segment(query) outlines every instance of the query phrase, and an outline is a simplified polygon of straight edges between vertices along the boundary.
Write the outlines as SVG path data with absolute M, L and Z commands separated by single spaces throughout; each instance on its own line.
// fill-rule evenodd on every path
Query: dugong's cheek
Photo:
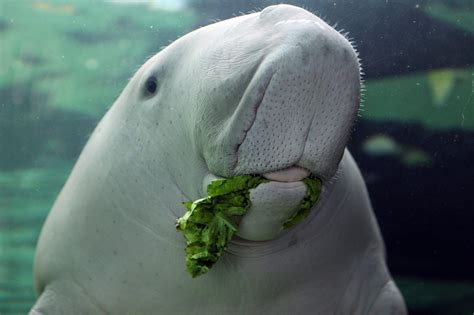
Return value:
M 279 182 L 271 181 L 266 183 L 261 184 L 254 189 L 250 190 L 250 195 L 251 207 L 243 218 L 239 225 L 239 228 L 236 234 L 240 237 L 248 240 L 257 241 L 269 240 L 275 238 L 283 229 L 283 224 L 300 208 L 302 200 L 305 196 L 307 188 L 303 181 L 289 182 Z

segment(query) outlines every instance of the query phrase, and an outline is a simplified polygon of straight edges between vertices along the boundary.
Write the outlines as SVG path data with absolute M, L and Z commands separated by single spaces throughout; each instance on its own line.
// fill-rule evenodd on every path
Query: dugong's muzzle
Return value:
M 230 54 L 243 54 L 236 59 L 248 60 L 248 54 L 256 55 L 251 62 L 241 65 L 249 68 L 244 74 L 240 68 L 235 75 L 241 77 L 242 92 L 234 109 L 219 121 L 215 116 L 198 118 L 200 124 L 196 131 L 211 176 L 227 177 L 245 174 L 258 174 L 267 176 L 273 181 L 261 185 L 252 191 L 252 207 L 241 226 L 240 234 L 245 234 L 246 238 L 258 240 L 275 237 L 275 226 L 297 207 L 307 189 L 301 180 L 311 174 L 325 181 L 334 176 L 342 156 L 359 106 L 360 94 L 360 68 L 356 52 L 346 38 L 317 17 L 304 10 L 295 7 L 275 6 L 266 9 L 247 21 L 247 38 L 230 30 L 227 35 L 231 38 L 236 37 L 242 40 L 226 41 L 215 49 Z M 216 112 L 223 112 L 225 104 L 214 104 Z M 238 82 L 237 78 L 230 76 L 224 82 Z M 267 232 L 262 230 L 261 226 L 268 226 Z M 237 83 L 233 90 L 240 88 Z
M 357 55 L 349 41 L 319 18 L 302 9 L 276 6 L 267 8 L 257 16 L 249 31 L 261 35 L 249 34 L 253 39 L 254 51 L 241 53 L 261 54 L 249 71 L 253 75 L 248 81 L 232 114 L 224 119 L 218 133 L 205 133 L 206 139 L 203 146 L 203 155 L 211 172 L 224 177 L 246 174 L 261 174 L 297 166 L 307 169 L 320 178 L 327 180 L 334 175 L 340 160 L 359 106 L 360 92 L 360 69 Z M 233 51 L 238 50 L 239 41 L 227 48 Z M 206 118 L 202 118 L 200 128 L 206 130 Z M 253 42 L 249 40 L 242 46 L 251 46 Z M 221 107 L 227 105 L 217 104 Z

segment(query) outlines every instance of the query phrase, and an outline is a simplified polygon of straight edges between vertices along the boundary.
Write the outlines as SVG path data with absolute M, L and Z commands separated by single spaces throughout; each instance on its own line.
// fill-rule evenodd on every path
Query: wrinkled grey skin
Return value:
M 304 10 L 293 6 L 271 6 L 260 12 L 220 22 L 197 30 L 183 37 L 146 62 L 138 71 L 93 133 L 47 219 L 38 244 L 35 268 L 36 289 L 39 297 L 30 314 L 405 314 L 405 307 L 401 296 L 390 276 L 384 260 L 384 247 L 360 172 L 345 146 L 359 105 L 359 66 L 356 54 L 348 41 L 319 18 Z M 271 182 L 252 191 L 253 209 L 241 222 L 245 226 L 210 272 L 193 280 L 185 270 L 184 237 L 174 229 L 175 219 L 184 214 L 183 201 L 196 199 L 206 195 L 202 187 L 209 178 L 276 171 L 296 165 L 306 168 L 324 181 L 322 196 L 307 220 L 286 231 L 265 230 L 265 226 L 285 219 L 294 211 L 292 203 L 301 200 L 306 188 L 301 182 L 285 184 Z M 145 83 L 150 76 L 156 76 L 159 88 L 155 94 L 146 93 Z M 278 219 L 268 223 L 265 211 Z M 286 206 L 279 206 L 278 198 L 286 202 Z

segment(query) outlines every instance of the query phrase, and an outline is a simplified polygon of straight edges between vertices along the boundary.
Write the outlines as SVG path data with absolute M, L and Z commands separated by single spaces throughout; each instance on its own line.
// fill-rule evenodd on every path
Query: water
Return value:
M 474 6 L 470 0 L 408 1 L 288 1 L 318 13 L 340 29 L 344 28 L 357 45 L 365 72 L 364 106 L 349 145 L 364 175 L 387 247 L 388 263 L 412 314 L 471 314 L 474 310 L 474 275 L 472 271 L 474 246 L 472 181 L 474 173 L 471 163 L 474 153 Z M 0 3 L 0 314 L 25 314 L 34 301 L 32 266 L 36 241 L 46 216 L 92 130 L 140 65 L 151 55 L 178 37 L 215 19 L 223 19 L 269 5 L 274 1 L 145 1 L 133 4 L 115 2 L 59 1 L 4 1 Z

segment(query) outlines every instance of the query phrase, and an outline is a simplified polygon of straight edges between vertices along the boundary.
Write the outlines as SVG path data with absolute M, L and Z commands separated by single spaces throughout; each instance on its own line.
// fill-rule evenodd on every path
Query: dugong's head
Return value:
M 323 185 L 335 175 L 342 157 L 359 105 L 360 93 L 360 68 L 356 53 L 348 40 L 318 17 L 303 9 L 287 5 L 269 6 L 260 12 L 227 20 L 201 28 L 181 38 L 150 59 L 136 74 L 115 105 L 114 110 L 121 113 L 125 120 L 136 121 L 143 131 L 143 142 L 158 149 L 147 151 L 166 173 L 170 182 L 175 183 L 185 198 L 194 199 L 207 195 L 202 186 L 215 177 L 228 177 L 244 174 L 262 174 L 273 181 L 257 188 L 252 194 L 252 211 L 242 223 L 241 237 L 253 240 L 271 239 L 279 233 L 273 228 L 282 224 L 304 195 L 305 186 L 301 180 L 311 174 L 323 180 Z M 175 211 L 179 217 L 184 211 L 177 199 Z M 266 224 L 270 227 L 266 230 L 260 228 Z

